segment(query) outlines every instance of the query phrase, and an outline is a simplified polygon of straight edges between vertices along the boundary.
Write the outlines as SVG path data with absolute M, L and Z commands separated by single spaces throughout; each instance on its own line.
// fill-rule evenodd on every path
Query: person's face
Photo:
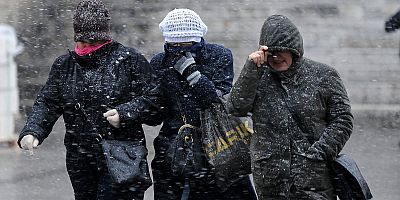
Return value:
M 275 51 L 277 52 L 270 52 L 270 54 L 268 56 L 268 63 L 274 70 L 279 71 L 285 71 L 289 69 L 289 68 L 292 64 L 293 60 L 293 56 L 291 52 L 289 51 L 279 51 L 281 52 Z
M 195 43 L 191 42 L 176 42 L 178 43 L 167 42 L 167 48 L 170 50 L 174 51 L 175 56 L 181 57 L 182 55 L 184 56 L 186 51 L 190 51 L 191 46 Z
M 166 44 L 170 47 L 188 47 L 193 45 L 193 42 L 179 42 L 175 43 L 173 42 L 169 42 Z

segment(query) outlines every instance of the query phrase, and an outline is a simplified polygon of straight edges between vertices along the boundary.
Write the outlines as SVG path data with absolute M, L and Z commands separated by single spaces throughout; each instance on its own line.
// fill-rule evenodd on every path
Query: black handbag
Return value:
M 75 109 L 81 112 L 87 121 L 92 127 L 101 146 L 108 171 L 113 182 L 117 184 L 128 184 L 132 187 L 141 188 L 139 189 L 145 190 L 152 185 L 152 178 L 151 180 L 147 159 L 148 152 L 145 144 L 141 141 L 115 140 L 103 139 L 96 125 L 89 119 L 87 114 L 79 102 L 75 103 Z M 76 65 L 74 65 L 73 84 L 73 97 L 76 101 L 76 80 L 77 72 Z
M 167 150 L 166 155 L 166 160 L 169 165 L 174 176 L 181 176 L 189 172 L 194 173 L 200 172 L 202 169 L 206 168 L 205 154 L 202 146 L 201 137 L 202 134 L 200 128 L 187 123 L 186 117 L 180 101 L 176 98 L 177 105 L 181 114 L 181 117 L 184 124 L 179 129 L 175 138 L 171 142 Z
M 103 140 L 101 141 L 101 145 L 103 150 L 108 171 L 113 181 L 118 184 L 125 184 L 136 185 L 136 187 L 144 188 L 146 189 L 151 186 L 152 182 L 149 171 L 147 160 L 146 158 L 148 153 L 146 148 L 141 142 L 137 141 Z
M 119 184 L 128 184 L 133 187 L 140 188 L 145 190 L 152 185 L 152 179 L 151 179 L 147 160 L 147 156 L 148 152 L 145 144 L 141 141 L 116 140 L 104 139 L 98 131 L 94 123 L 88 118 L 86 112 L 78 102 L 75 106 L 76 109 L 81 111 L 87 120 L 91 125 L 96 134 L 102 148 L 106 165 L 111 178 L 114 183 Z
M 336 193 L 340 200 L 365 200 L 372 199 L 372 195 L 370 191 L 369 187 L 366 181 L 362 175 L 355 161 L 349 156 L 345 154 L 340 154 L 335 160 L 332 164 L 333 169 L 335 174 L 334 181 L 334 185 Z
M 207 159 L 211 166 L 213 166 L 215 173 L 215 180 L 218 187 L 224 191 L 231 185 L 245 176 L 251 175 L 251 160 L 249 146 L 250 140 L 253 130 L 248 126 L 249 118 L 244 118 L 245 120 L 228 114 L 224 103 L 214 103 L 211 107 L 201 112 L 201 127 L 203 134 L 203 144 Z
M 205 166 L 204 157 L 204 153 L 202 149 L 200 137 L 201 133 L 198 128 L 189 124 L 185 124 L 181 126 L 176 137 L 172 141 L 167 151 L 166 155 L 167 161 L 170 165 L 173 175 L 178 176 L 184 175 L 187 172 L 199 172 Z

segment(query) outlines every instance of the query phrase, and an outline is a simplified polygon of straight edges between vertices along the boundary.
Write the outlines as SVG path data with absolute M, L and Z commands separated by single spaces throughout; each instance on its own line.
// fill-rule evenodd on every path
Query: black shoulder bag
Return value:
M 331 164 L 334 174 L 333 184 L 335 189 L 335 191 L 340 200 L 351 200 L 355 199 L 360 200 L 365 200 L 372 199 L 372 195 L 370 191 L 369 187 L 365 179 L 362 175 L 355 161 L 349 156 L 345 154 L 339 154 L 336 158 Z M 299 128 L 305 133 L 304 128 L 301 126 L 299 117 L 293 111 L 291 107 L 288 103 L 288 100 L 285 96 L 283 97 L 293 119 Z
M 202 134 L 200 128 L 187 123 L 185 114 L 183 112 L 181 104 L 177 98 L 178 107 L 184 124 L 180 127 L 176 136 L 172 141 L 166 153 L 166 157 L 167 163 L 169 163 L 174 176 L 181 176 L 188 172 L 200 172 L 205 166 L 205 154 L 202 147 L 201 140 L 201 136 Z
M 100 143 L 103 151 L 106 164 L 110 175 L 115 184 L 130 184 L 135 187 L 145 190 L 152 185 L 152 181 L 150 175 L 147 159 L 147 149 L 145 145 L 142 141 L 135 141 L 111 140 L 102 138 L 102 137 L 95 124 L 91 121 L 79 102 L 77 102 L 75 91 L 76 91 L 76 78 L 77 74 L 76 69 L 76 64 L 74 65 L 73 84 L 73 97 L 75 102 L 75 109 L 81 112 L 89 123 L 90 123 L 94 130 L 98 140 Z

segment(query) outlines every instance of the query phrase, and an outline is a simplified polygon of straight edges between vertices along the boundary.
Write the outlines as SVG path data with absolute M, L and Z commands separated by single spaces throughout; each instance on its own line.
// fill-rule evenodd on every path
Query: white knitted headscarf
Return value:
M 203 22 L 198 14 L 193 11 L 189 9 L 175 9 L 170 11 L 167 15 L 162 21 L 159 25 L 159 27 L 162 32 L 166 42 L 189 42 L 193 41 L 196 42 L 200 42 L 202 37 L 206 34 L 207 30 L 207 26 Z

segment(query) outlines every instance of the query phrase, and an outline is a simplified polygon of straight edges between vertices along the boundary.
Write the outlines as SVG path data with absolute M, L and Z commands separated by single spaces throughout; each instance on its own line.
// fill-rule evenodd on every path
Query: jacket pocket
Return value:
M 274 181 L 279 175 L 278 176 L 279 166 L 278 168 L 279 163 L 272 160 L 272 156 L 273 157 L 271 153 L 262 153 L 264 154 L 253 155 L 252 170 L 254 181 L 257 187 L 262 188 L 266 187 L 267 188 L 271 185 L 275 183 L 275 181 Z
M 293 153 L 297 155 L 307 157 L 306 155 L 308 151 L 312 144 L 305 138 L 303 138 L 303 139 L 295 141 L 293 141 Z
M 316 160 L 301 156 L 299 156 L 292 159 L 293 167 L 296 172 L 294 175 L 294 184 L 298 189 L 306 191 L 323 191 L 329 189 L 331 189 L 332 185 L 332 179 L 328 162 L 324 161 Z

